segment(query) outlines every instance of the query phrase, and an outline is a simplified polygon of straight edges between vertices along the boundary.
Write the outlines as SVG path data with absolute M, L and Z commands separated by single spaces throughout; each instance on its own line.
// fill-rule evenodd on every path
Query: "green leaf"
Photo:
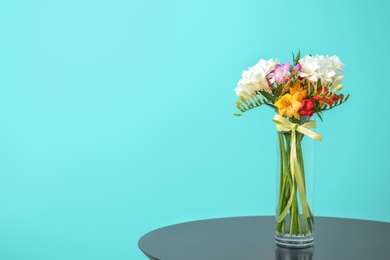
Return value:
M 269 93 L 263 90 L 260 90 L 261 95 L 262 95 L 269 101 L 273 103 L 275 102 L 275 97 L 273 96 Z
M 316 113 L 318 117 L 319 117 L 322 122 L 323 120 L 322 113 L 320 112 L 318 112 Z
M 233 113 L 234 116 L 242 116 L 242 114 L 237 113 Z
M 299 60 L 300 60 L 300 57 L 301 55 L 299 50 L 298 53 L 296 57 L 294 57 L 294 52 L 293 55 L 293 59 L 294 65 L 297 65 Z
M 283 87 L 284 86 L 280 85 L 275 89 L 275 95 L 276 97 L 280 97 L 282 93 L 283 89 Z

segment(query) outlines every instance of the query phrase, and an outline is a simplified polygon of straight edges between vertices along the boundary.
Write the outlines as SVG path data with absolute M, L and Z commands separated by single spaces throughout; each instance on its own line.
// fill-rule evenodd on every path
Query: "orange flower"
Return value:
M 293 117 L 297 119 L 299 119 L 300 115 L 298 112 L 301 107 L 301 101 L 298 100 L 298 94 L 300 93 L 295 93 L 294 95 L 286 94 L 281 97 L 275 104 L 275 105 L 278 109 L 279 114 L 282 116 L 287 116 L 291 118 Z
M 291 87 L 290 90 L 290 94 L 294 96 L 295 95 L 297 94 L 297 101 L 301 101 L 306 98 L 307 94 L 307 91 L 302 89 L 300 86 L 300 82 L 298 80 L 292 89 Z

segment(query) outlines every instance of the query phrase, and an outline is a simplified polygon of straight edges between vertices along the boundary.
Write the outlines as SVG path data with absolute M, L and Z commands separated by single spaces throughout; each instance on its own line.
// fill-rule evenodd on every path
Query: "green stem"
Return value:
M 293 186 L 293 182 L 291 174 L 290 155 L 292 143 L 291 132 L 279 132 L 278 135 L 279 149 L 280 163 L 279 161 L 280 173 L 279 193 L 277 214 L 280 215 L 286 206 L 291 194 Z M 289 227 L 290 230 L 286 230 L 286 225 L 288 224 L 286 221 L 287 217 L 276 225 L 276 231 L 283 234 L 287 231 L 290 235 L 307 235 L 307 231 L 313 234 L 313 225 L 314 219 L 310 210 L 310 217 L 306 219 L 301 215 L 298 198 L 299 192 L 295 185 L 295 190 L 293 200 L 290 208 L 289 209 L 289 216 L 290 220 Z M 297 133 L 296 138 L 296 153 L 298 166 L 302 175 L 304 189 L 306 190 L 306 186 L 304 162 L 302 147 L 301 143 L 304 137 L 302 133 Z
M 277 215 L 279 216 L 281 213 L 283 206 L 283 202 L 284 200 L 282 195 L 284 190 L 285 183 L 283 175 L 284 167 L 283 168 L 284 160 L 283 149 L 284 147 L 282 133 L 278 132 L 279 153 L 280 163 L 279 162 L 280 173 L 280 178 L 279 183 L 280 181 L 279 190 L 279 197 Z M 276 229 L 279 233 L 281 230 L 281 225 L 283 225 L 283 221 L 278 223 L 277 224 Z
M 283 137 L 283 133 L 279 132 L 278 135 L 279 146 L 280 166 L 280 184 L 279 197 L 277 215 L 279 216 L 283 210 L 286 206 L 289 196 L 291 188 L 290 172 L 289 165 L 289 155 L 285 146 L 284 138 Z M 276 225 L 276 230 L 279 232 L 285 233 L 285 219 Z

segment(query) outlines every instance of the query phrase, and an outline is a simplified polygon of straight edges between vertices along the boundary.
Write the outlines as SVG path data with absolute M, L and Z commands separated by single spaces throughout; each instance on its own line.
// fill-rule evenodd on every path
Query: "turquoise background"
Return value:
M 291 53 L 299 50 L 303 53 L 338 55 L 345 64 L 344 93 L 351 93 L 351 99 L 343 106 L 325 114 L 325 121 L 316 128 L 325 138 L 317 145 L 316 164 L 316 215 L 376 220 L 390 222 L 389 189 L 390 178 L 389 165 L 390 129 L 388 109 L 389 67 L 389 1 L 301 1 L 171 0 L 161 1 L 119 0 L 101 1 L 1 0 L 0 8 L 0 260 L 146 259 L 138 249 L 137 242 L 142 235 L 156 228 L 176 223 L 207 218 L 274 214 L 276 137 L 272 111 L 265 107 L 248 112 L 242 117 L 234 117 L 236 96 L 233 90 L 242 72 L 262 58 L 279 58 L 283 63 L 291 60 Z

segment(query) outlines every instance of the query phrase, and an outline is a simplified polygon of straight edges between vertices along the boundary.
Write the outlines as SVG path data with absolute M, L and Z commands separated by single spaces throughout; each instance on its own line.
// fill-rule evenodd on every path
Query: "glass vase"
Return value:
M 314 178 L 313 168 L 314 164 L 314 150 L 315 140 L 297 131 L 277 131 L 277 167 L 276 220 L 275 241 L 278 246 L 293 248 L 303 248 L 313 246 L 314 236 L 313 194 Z M 301 117 L 299 125 L 309 121 L 310 117 Z

